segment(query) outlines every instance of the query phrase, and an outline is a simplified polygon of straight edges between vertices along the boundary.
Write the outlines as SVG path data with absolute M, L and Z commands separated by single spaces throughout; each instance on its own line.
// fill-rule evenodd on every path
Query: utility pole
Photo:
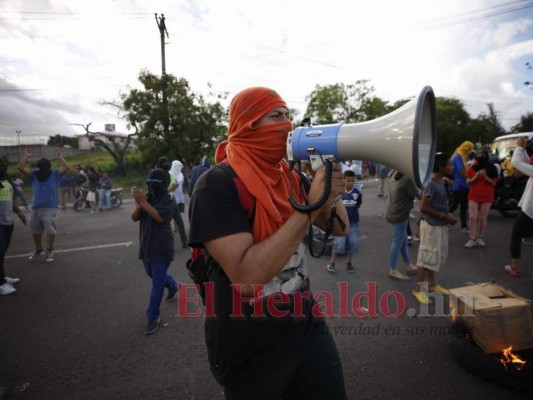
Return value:
M 163 112 L 163 124 L 165 139 L 168 139 L 169 133 L 169 124 L 170 126 L 168 111 L 168 102 L 166 90 L 167 85 L 167 81 L 165 63 L 165 33 L 168 39 L 169 36 L 166 27 L 164 13 L 158 18 L 157 12 L 155 15 L 156 22 L 160 32 L 161 44 L 162 70 L 162 90 Z
M 160 32 L 161 44 L 162 69 L 162 76 L 166 76 L 165 59 L 165 33 L 168 39 L 169 36 L 166 28 L 164 14 L 162 14 L 158 19 L 158 15 L 156 12 L 155 15 L 156 22 Z

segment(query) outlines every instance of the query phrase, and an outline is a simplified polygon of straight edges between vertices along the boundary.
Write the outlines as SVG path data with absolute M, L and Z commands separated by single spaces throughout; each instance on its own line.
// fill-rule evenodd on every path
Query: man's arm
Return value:
M 70 168 L 69 164 L 65 161 L 60 152 L 59 146 L 55 148 L 55 153 L 57 158 L 61 165 L 61 168 L 59 169 L 59 173 L 62 175 L 70 169 Z
M 526 161 L 528 158 L 527 154 L 524 148 L 526 141 L 521 138 L 517 141 L 518 148 L 517 146 L 514 151 L 512 156 L 511 163 L 515 169 L 528 176 L 533 176 L 533 165 L 531 165 Z
M 13 199 L 12 206 L 12 210 L 19 218 L 21 222 L 25 225 L 27 223 L 25 214 L 22 212 L 18 206 L 17 202 L 14 200 Z
M 25 175 L 29 177 L 31 176 L 31 170 L 26 167 L 26 163 L 32 153 L 31 149 L 27 148 L 25 150 L 23 155 L 19 161 L 18 168 L 19 171 Z
M 332 189 L 331 194 L 326 203 L 322 208 L 309 214 L 296 212 L 289 218 L 281 228 L 268 238 L 255 244 L 251 233 L 239 233 L 226 236 L 204 243 L 208 251 L 217 260 L 233 284 L 245 284 L 245 293 L 250 294 L 250 284 L 264 284 L 268 282 L 284 267 L 299 245 L 309 228 L 309 223 L 315 223 L 325 216 L 329 217 L 331 205 L 344 190 L 344 183 L 339 165 L 335 165 L 332 179 Z M 308 197 L 309 203 L 313 203 L 322 195 L 324 178 L 324 171 L 318 171 L 314 179 Z M 336 202 L 337 213 L 347 225 L 343 231 L 347 232 L 349 228 L 347 213 L 342 202 Z

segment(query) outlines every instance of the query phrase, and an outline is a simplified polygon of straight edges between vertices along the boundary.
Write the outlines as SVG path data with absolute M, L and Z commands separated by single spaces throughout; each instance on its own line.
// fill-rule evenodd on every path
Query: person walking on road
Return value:
M 533 165 L 531 165 L 531 158 L 533 158 L 533 140 L 528 141 L 526 137 L 522 137 L 517 140 L 517 146 L 513 152 L 512 161 L 513 168 L 519 171 L 529 177 L 523 194 L 518 204 L 521 210 L 515 220 L 513 225 L 510 244 L 510 250 L 511 260 L 510 264 L 504 266 L 504 270 L 513 276 L 521 276 L 520 268 L 521 246 L 523 239 L 533 235 Z
M 451 190 L 451 196 L 449 210 L 450 213 L 454 213 L 457 208 L 460 208 L 461 233 L 469 234 L 469 228 L 467 223 L 468 199 L 468 194 L 469 186 L 466 181 L 466 175 L 468 168 L 467 161 L 474 147 L 473 143 L 469 141 L 464 141 L 455 151 L 452 156 L 453 176 L 453 184 Z
M 417 281 L 416 286 L 412 293 L 416 300 L 423 304 L 432 304 L 432 300 L 428 296 L 427 290 L 448 296 L 449 292 L 437 283 L 435 275 L 446 261 L 448 253 L 448 225 L 454 225 L 456 221 L 455 217 L 448 211 L 448 196 L 442 178 L 448 176 L 452 171 L 452 163 L 448 156 L 441 154 L 436 154 L 432 175 L 430 181 L 423 191 L 420 210 L 422 217 L 420 225 L 420 242 L 417 260 Z
M 323 206 L 309 213 L 296 211 L 289 201 L 290 194 L 301 205 L 306 199 L 311 205 L 323 196 L 325 183 L 324 168 L 318 169 L 311 185 L 285 161 L 287 135 L 293 129 L 286 103 L 273 89 L 254 87 L 239 92 L 232 100 L 230 106 L 228 137 L 216 149 L 215 162 L 229 165 L 240 182 L 225 168 L 212 168 L 201 175 L 195 186 L 190 205 L 190 228 L 189 245 L 194 248 L 204 248 L 209 279 L 213 286 L 213 301 L 216 317 L 205 319 L 208 357 L 213 375 L 223 387 L 226 399 L 346 399 L 342 367 L 334 340 L 322 317 L 311 312 L 314 302 L 310 287 L 305 245 L 302 240 L 313 223 L 326 232 L 327 220 L 333 216 L 335 220 L 331 235 L 347 234 L 349 225 L 346 209 L 339 197 L 346 191 L 339 163 L 332 164 L 331 192 Z M 245 190 L 256 200 L 251 218 L 238 197 Z
M 22 223 L 26 226 L 26 215 L 19 209 L 15 200 L 16 196 L 16 192 L 15 185 L 8 176 L 7 171 L 7 163 L 4 158 L 0 158 L 0 295 L 7 295 L 17 292 L 13 285 L 20 282 L 20 278 L 14 278 L 6 276 L 5 271 L 5 256 L 9 247 L 14 228 L 13 214 L 16 214 Z
M 181 213 L 185 212 L 185 200 L 183 188 L 184 184 L 184 176 L 182 172 L 183 164 L 178 160 L 174 160 L 170 168 L 170 173 L 175 181 L 176 185 L 172 193 L 176 206 L 173 217 L 175 228 L 178 232 L 180 237 L 182 248 L 184 249 L 188 248 L 187 244 L 187 240 L 185 226 Z
M 151 171 L 147 180 L 148 190 L 147 196 L 140 188 L 133 187 L 130 192 L 135 201 L 135 208 L 132 213 L 131 217 L 134 222 L 140 221 L 139 230 L 140 245 L 139 250 L 139 257 L 143 262 L 146 273 L 152 280 L 152 286 L 149 304 L 146 313 L 148 321 L 144 331 L 144 335 L 150 335 L 158 330 L 160 323 L 160 307 L 166 287 L 168 291 L 166 301 L 172 301 L 176 296 L 178 289 L 178 284 L 168 272 L 168 268 L 174 257 L 174 237 L 171 227 L 171 221 L 175 206 L 173 200 L 170 196 L 167 189 L 169 181 L 169 172 L 157 167 Z
M 411 259 L 408 247 L 408 230 L 410 213 L 413 207 L 415 197 L 421 198 L 413 181 L 399 171 L 395 171 L 390 175 L 389 182 L 389 192 L 385 217 L 388 222 L 392 224 L 392 240 L 389 252 L 389 278 L 403 281 L 408 281 L 409 277 L 398 270 L 398 260 L 400 253 L 406 268 L 406 274 L 417 274 L 417 268 L 411 264 Z
M 466 182 L 470 187 L 468 193 L 469 215 L 469 239 L 464 246 L 468 248 L 472 248 L 478 246 L 484 247 L 486 245 L 483 238 L 487 227 L 487 217 L 494 200 L 495 187 L 498 182 L 498 172 L 495 166 L 489 160 L 489 155 L 487 151 L 481 151 L 472 165 L 468 168 L 466 176 Z
M 37 171 L 32 171 L 26 167 L 26 163 L 32 154 L 31 148 L 26 149 L 18 165 L 19 171 L 30 178 L 33 192 L 32 209 L 30 223 L 30 229 L 33 236 L 33 240 L 35 249 L 28 259 L 35 260 L 39 258 L 43 252 L 42 235 L 44 234 L 46 238 L 46 243 L 45 262 L 54 262 L 54 257 L 53 253 L 55 238 L 57 232 L 56 223 L 59 204 L 58 193 L 58 188 L 61 176 L 67 172 L 70 168 L 68 164 L 61 155 L 59 147 L 55 147 L 55 154 L 61 166 L 59 169 L 52 169 L 50 160 L 42 157 L 37 163 Z

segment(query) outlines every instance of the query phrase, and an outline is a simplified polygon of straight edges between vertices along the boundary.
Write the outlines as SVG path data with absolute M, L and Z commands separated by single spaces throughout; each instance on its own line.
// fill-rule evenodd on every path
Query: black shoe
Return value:
M 169 290 L 166 298 L 166 302 L 172 302 L 176 297 L 179 287 L 179 282 L 174 290 Z
M 146 335 L 149 335 L 155 333 L 158 329 L 160 323 L 160 319 L 161 318 L 157 317 L 153 320 L 148 322 L 144 331 L 145 336 Z
M 347 269 L 346 267 L 347 272 L 352 273 L 354 272 L 354 267 L 353 267 L 351 262 L 347 262 Z

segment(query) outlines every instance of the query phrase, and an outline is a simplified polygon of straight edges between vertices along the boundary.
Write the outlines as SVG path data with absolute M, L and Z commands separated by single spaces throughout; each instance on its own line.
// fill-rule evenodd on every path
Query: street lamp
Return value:
M 20 138 L 21 130 L 16 130 L 17 136 L 17 142 L 19 154 L 20 157 L 21 151 Z

